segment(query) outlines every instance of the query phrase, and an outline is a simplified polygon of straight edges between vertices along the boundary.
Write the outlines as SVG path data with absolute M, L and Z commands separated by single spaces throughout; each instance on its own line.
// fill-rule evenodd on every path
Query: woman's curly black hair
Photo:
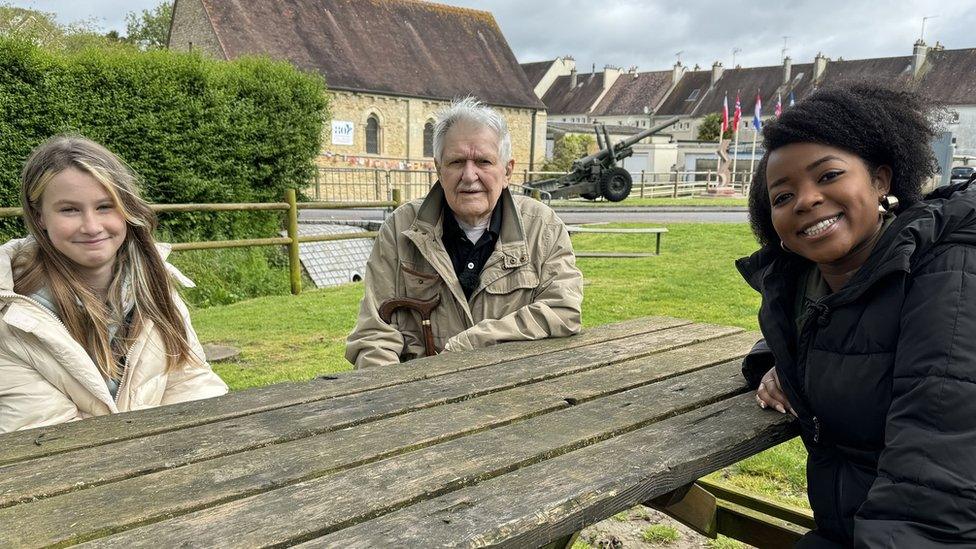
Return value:
M 752 230 L 761 246 L 771 245 L 778 249 L 780 240 L 773 227 L 766 178 L 766 166 L 770 153 L 781 147 L 795 143 L 817 143 L 842 149 L 859 156 L 871 171 L 886 164 L 893 171 L 890 192 L 900 200 L 900 209 L 909 206 L 921 198 L 921 188 L 938 167 L 929 143 L 936 134 L 937 114 L 942 111 L 913 91 L 877 83 L 857 82 L 821 88 L 783 112 L 781 116 L 763 127 L 763 142 L 765 153 L 759 163 L 749 191 L 749 211 Z

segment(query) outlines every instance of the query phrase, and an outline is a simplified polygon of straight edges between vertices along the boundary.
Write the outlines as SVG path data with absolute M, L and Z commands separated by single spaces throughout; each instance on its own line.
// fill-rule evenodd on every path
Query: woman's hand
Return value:
M 761 408 L 771 407 L 783 414 L 788 411 L 795 416 L 796 415 L 781 387 L 775 367 L 767 371 L 765 375 L 763 376 L 756 394 L 756 400 Z

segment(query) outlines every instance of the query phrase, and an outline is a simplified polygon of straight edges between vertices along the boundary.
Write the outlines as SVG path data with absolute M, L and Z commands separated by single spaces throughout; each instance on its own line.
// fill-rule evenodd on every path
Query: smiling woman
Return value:
M 976 349 L 971 342 L 976 322 L 976 191 L 966 184 L 940 188 L 923 199 L 920 189 L 936 166 L 928 145 L 934 134 L 932 110 L 914 93 L 877 86 L 855 84 L 816 91 L 764 128 L 765 151 L 749 195 L 751 224 L 763 249 L 737 263 L 742 276 L 763 296 L 758 320 L 765 338 L 746 359 L 742 372 L 757 389 L 757 404 L 796 415 L 808 453 L 808 496 L 818 526 L 797 547 L 922 547 L 976 543 L 976 461 L 959 458 L 976 446 Z
M 46 425 L 93 416 L 225 394 L 227 387 L 210 369 L 190 323 L 186 308 L 170 281 L 170 273 L 177 274 L 154 243 L 155 215 L 138 194 L 134 176 L 122 161 L 98 143 L 76 136 L 56 136 L 35 148 L 22 172 L 22 206 L 30 237 L 6 243 L 0 251 L 0 432 Z

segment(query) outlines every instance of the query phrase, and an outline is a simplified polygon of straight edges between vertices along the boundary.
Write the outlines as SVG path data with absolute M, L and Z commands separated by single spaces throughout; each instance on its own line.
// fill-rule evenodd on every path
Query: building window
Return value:
M 694 89 L 686 100 L 687 101 L 694 101 L 699 97 L 700 93 L 700 89 Z
M 423 155 L 426 157 L 434 157 L 433 145 L 434 125 L 433 121 L 429 121 L 424 125 L 423 140 Z
M 379 154 L 379 122 L 376 115 L 370 115 L 367 120 L 365 133 L 366 139 L 366 154 Z

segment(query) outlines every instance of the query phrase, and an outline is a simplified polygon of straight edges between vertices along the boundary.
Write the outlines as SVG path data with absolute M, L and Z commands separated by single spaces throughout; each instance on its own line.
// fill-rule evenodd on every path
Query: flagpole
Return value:
M 754 167 L 756 146 L 758 133 L 759 130 L 754 128 L 754 135 L 752 143 L 752 147 L 749 172 L 750 180 L 753 176 L 753 171 Z
M 731 181 L 730 183 L 734 189 L 734 184 L 736 176 L 736 169 L 738 152 L 739 134 L 739 130 L 740 129 L 736 128 L 734 138 L 735 154 L 732 158 L 733 162 L 732 168 Z

